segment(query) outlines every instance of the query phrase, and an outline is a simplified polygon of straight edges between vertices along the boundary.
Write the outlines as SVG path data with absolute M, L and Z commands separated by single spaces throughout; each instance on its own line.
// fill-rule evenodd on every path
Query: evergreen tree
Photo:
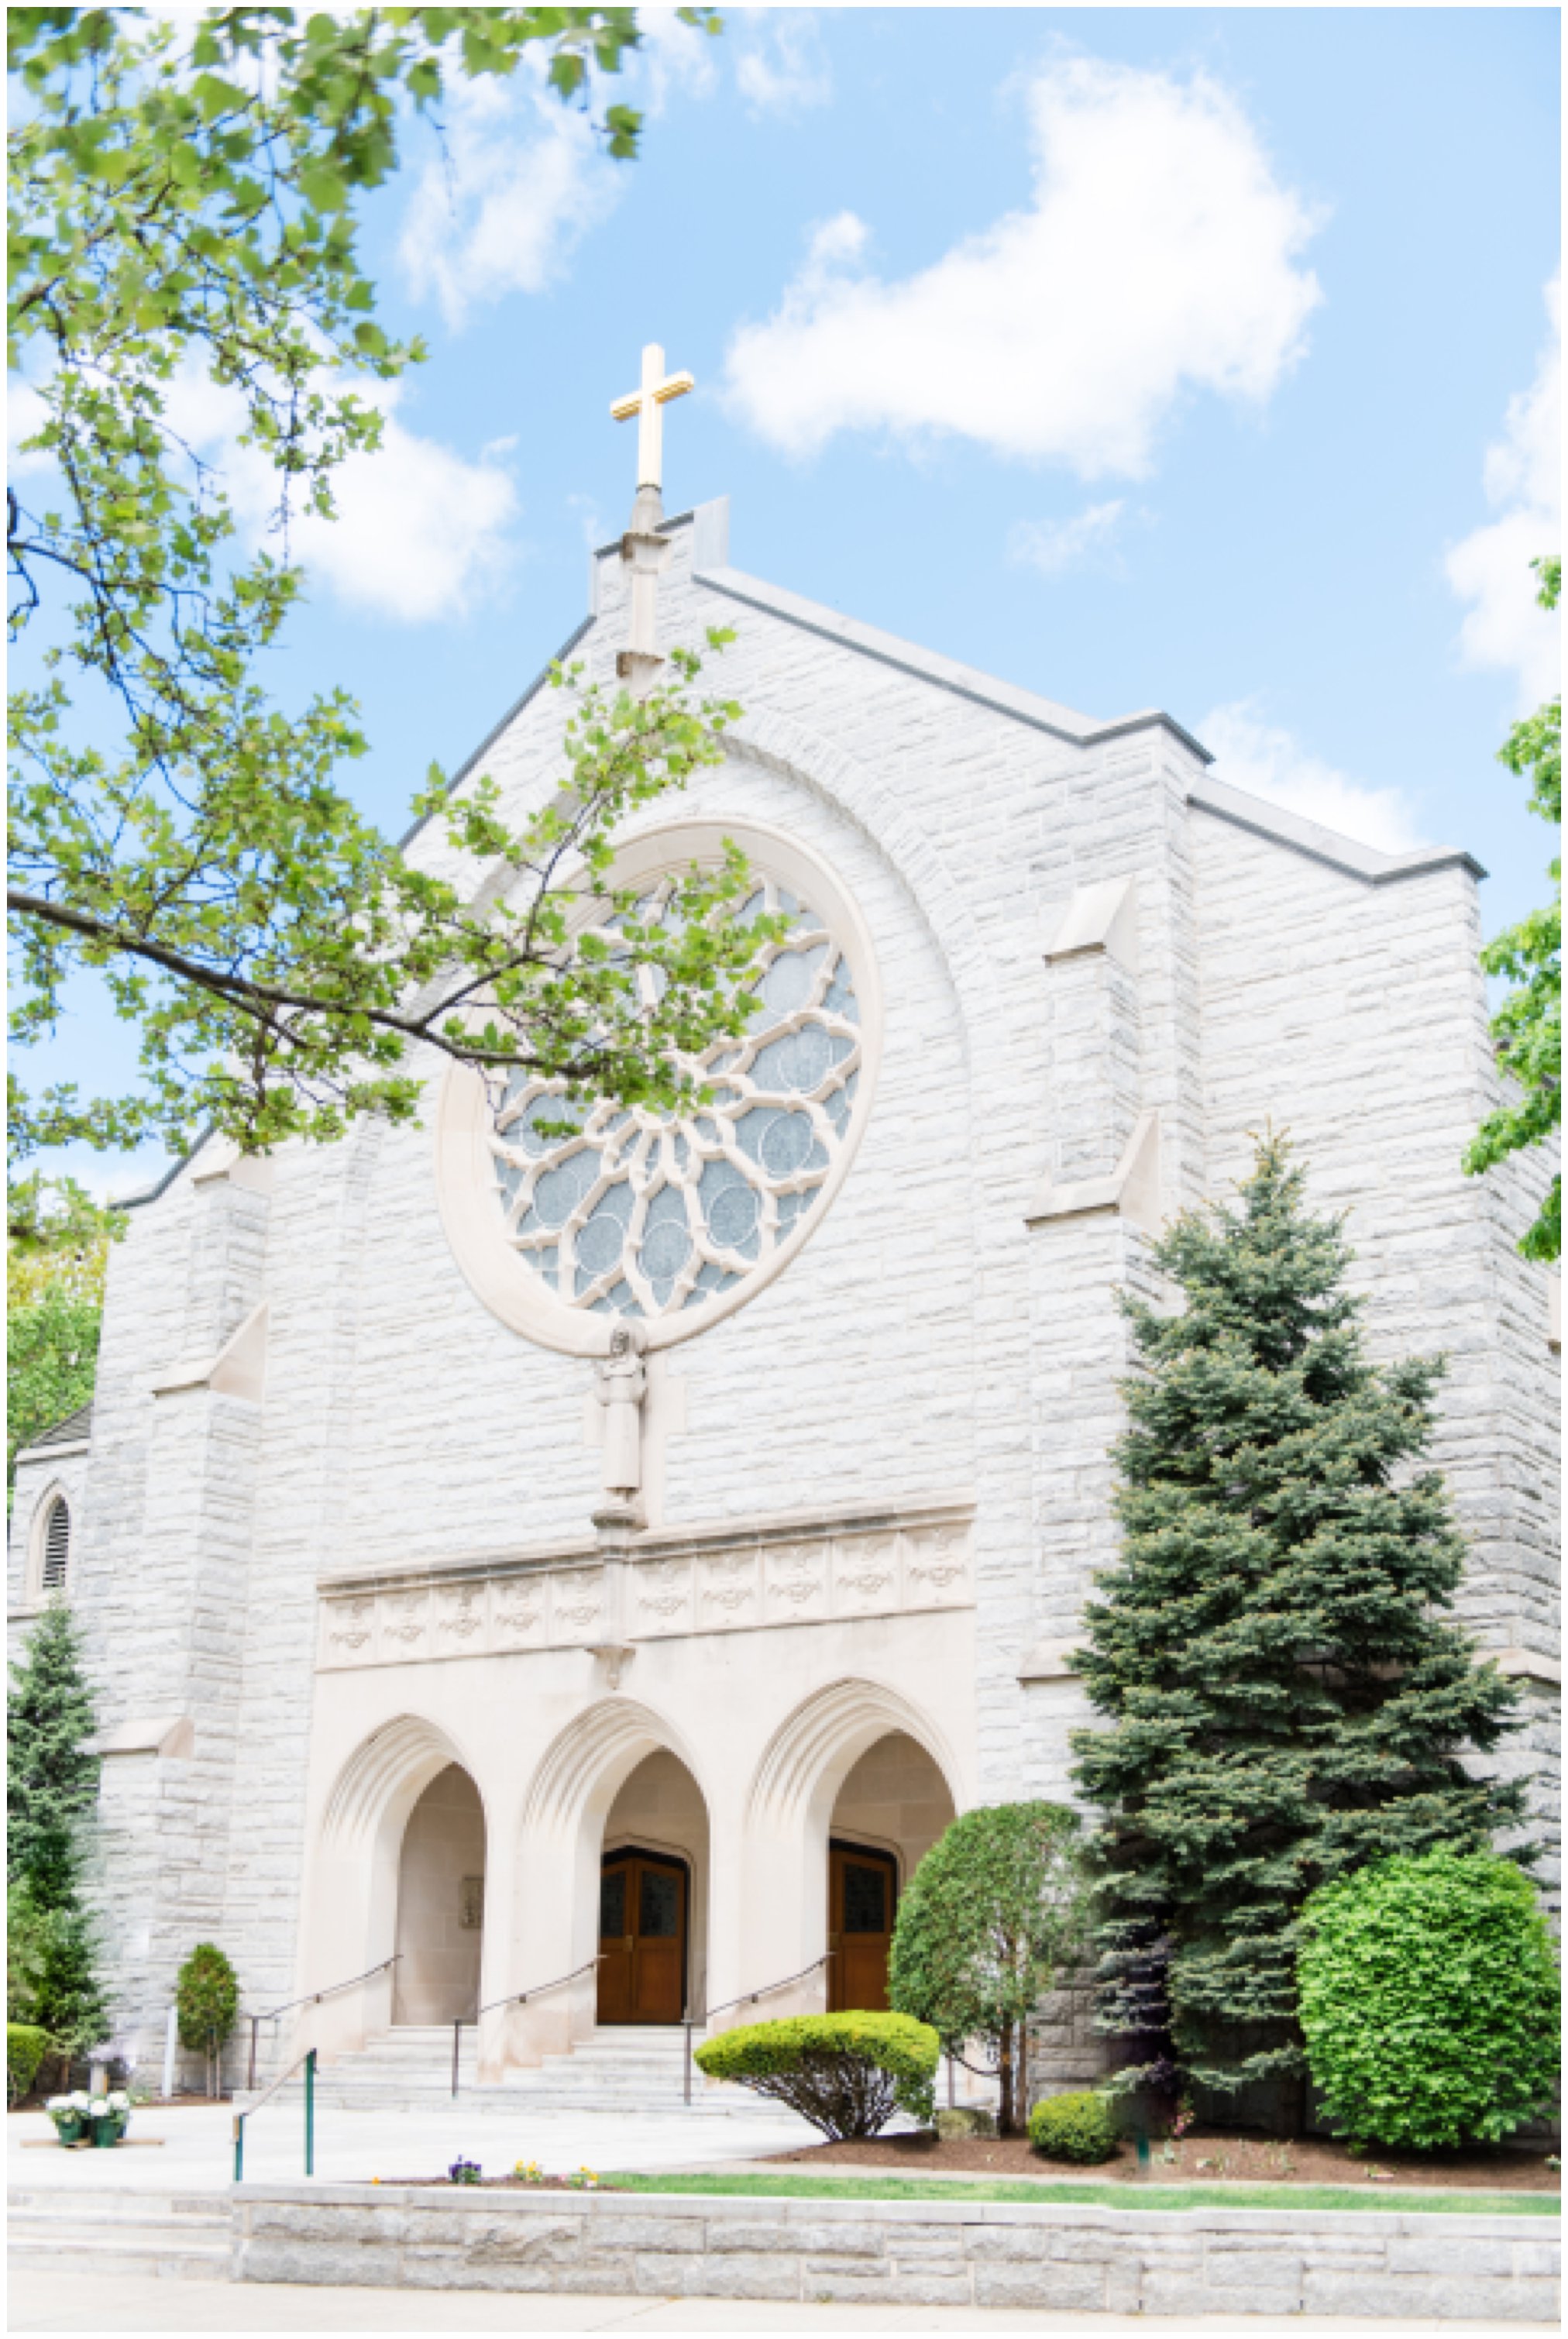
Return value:
M 62 1600 L 51 1603 L 35 1627 L 21 1666 L 13 1669 L 7 1716 L 8 1880 L 24 1885 L 35 1909 L 58 1910 L 74 1901 L 80 1869 L 80 1831 L 95 1801 L 99 1764 L 82 1746 L 95 1726 L 92 1694 L 81 1671 L 79 1644 L 71 1611 Z
M 1444 1847 L 1471 1852 L 1524 1817 L 1523 1791 L 1467 1774 L 1461 1748 L 1491 1749 L 1514 1722 L 1517 1694 L 1446 1616 L 1464 1558 L 1440 1475 L 1406 1467 L 1427 1449 L 1441 1358 L 1374 1367 L 1365 1354 L 1360 1302 L 1344 1288 L 1351 1254 L 1337 1220 L 1310 1217 L 1286 1140 L 1267 1135 L 1235 1209 L 1183 1216 L 1158 1247 L 1158 1264 L 1185 1292 L 1185 1311 L 1165 1316 L 1129 1298 L 1123 1303 L 1146 1373 L 1124 1387 L 1130 1425 L 1117 1447 L 1123 1553 L 1086 1612 L 1090 1642 L 1078 1659 L 1092 1702 L 1111 1727 L 1076 1735 L 1077 1779 L 1105 1821 L 1090 1853 L 1098 1893 L 1101 2027 L 1126 2038 L 1146 2084 L 1175 2093 L 1192 2084 L 1223 2091 L 1304 2071 L 1295 1981 L 1300 1906 L 1312 1890 L 1374 1860 Z
M 21 1666 L 14 1668 L 8 1704 L 8 1879 L 36 1937 L 36 1964 L 31 1979 L 32 2015 L 64 2060 L 102 2041 L 110 2019 L 98 1975 L 95 1939 L 80 1898 L 84 1830 L 94 1804 L 99 1764 L 82 1746 L 95 1726 L 92 1695 L 82 1672 L 74 1619 L 64 1602 L 55 1601 L 37 1621 Z

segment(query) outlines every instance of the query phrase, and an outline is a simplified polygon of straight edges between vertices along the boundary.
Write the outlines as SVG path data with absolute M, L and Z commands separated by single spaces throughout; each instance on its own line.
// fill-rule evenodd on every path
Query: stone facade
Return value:
M 896 2203 L 785 2198 L 536 2195 L 387 2187 L 249 2185 L 235 2189 L 232 2272 L 240 2281 L 367 2286 L 1049 2310 L 1075 2313 L 1469 2318 L 1494 2324 L 1555 2324 L 1559 2309 L 1560 2229 L 1555 2218 L 1208 2208 L 1171 2213 L 1002 2202 Z
M 144 1200 L 113 1258 L 89 1452 L 24 1460 L 11 1539 L 13 1631 L 34 1613 L 30 1523 L 56 1471 L 73 1469 L 73 1581 L 104 1725 L 103 1891 L 122 2042 L 151 2053 L 178 1962 L 196 1939 L 222 1939 L 256 2009 L 344 1979 L 393 1954 L 401 1828 L 431 1780 L 459 1761 L 476 1784 L 487 1834 L 482 1989 L 519 1991 L 592 1954 L 598 1850 L 616 1795 L 659 1752 L 685 1766 L 708 1813 L 703 1985 L 712 2005 L 823 1956 L 822 1858 L 846 1781 L 894 1732 L 936 1767 L 949 1804 L 1068 1790 L 1070 1731 L 1087 1712 L 1067 1662 L 1090 1574 L 1114 1553 L 1108 1454 L 1127 1350 L 1116 1288 L 1155 1291 L 1152 1235 L 1174 1211 L 1226 1190 L 1266 1119 L 1293 1130 L 1318 1206 L 1346 1209 L 1376 1352 L 1448 1351 L 1438 1452 L 1473 1546 L 1465 1615 L 1541 1705 L 1541 1728 L 1501 1758 L 1545 1785 L 1554 1652 L 1553 1420 L 1546 1276 L 1513 1248 L 1545 1173 L 1534 1160 L 1467 1180 L 1459 1157 L 1496 1088 L 1477 963 L 1476 867 L 1458 851 L 1380 855 L 1217 785 L 1199 746 L 1164 715 L 1100 725 L 732 569 L 723 504 L 667 525 L 664 639 L 733 625 L 721 685 L 746 709 L 725 763 L 636 824 L 739 824 L 831 872 L 870 937 L 877 991 L 875 1092 L 847 1173 L 784 1272 L 705 1332 L 648 1358 L 648 1529 L 609 1552 L 589 1532 L 599 1484 L 591 1364 L 518 1335 L 460 1268 L 443 1219 L 438 1062 L 422 1127 L 360 1126 L 341 1144 L 242 1163 L 209 1143 Z M 544 800 L 556 767 L 561 702 L 536 686 L 473 758 L 516 814 Z M 626 575 L 616 547 L 593 562 L 593 613 L 571 653 L 606 679 L 626 631 Z M 488 2034 L 489 2067 L 532 2059 L 593 2016 L 572 1999 Z M 381 1983 L 321 2019 L 324 2049 L 351 2046 L 390 2011 Z M 451 866 L 439 821 L 414 849 Z M 893 1844 L 906 1871 L 930 1813 Z

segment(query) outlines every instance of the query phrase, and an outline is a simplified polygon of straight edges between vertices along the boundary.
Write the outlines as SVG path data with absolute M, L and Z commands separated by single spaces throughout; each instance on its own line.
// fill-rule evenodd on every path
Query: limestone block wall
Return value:
M 1202 757 L 1159 717 L 1109 728 L 883 643 L 736 577 L 711 512 L 673 531 L 660 618 L 666 643 L 732 623 L 738 637 L 713 677 L 746 709 L 729 757 L 659 815 L 763 823 L 828 859 L 871 927 L 886 1006 L 876 1108 L 845 1184 L 789 1271 L 712 1332 L 669 1355 L 687 1415 L 661 1453 L 665 1520 L 695 1525 L 848 1504 L 972 1494 L 978 1606 L 962 1762 L 981 1796 L 1065 1791 L 1077 1684 L 1030 1663 L 1042 1643 L 1070 1643 L 1093 1569 L 1114 1552 L 1107 1450 L 1127 1353 L 1115 1288 L 1154 1290 L 1147 1228 L 1120 1206 L 1030 1221 L 1040 1184 L 1109 1175 L 1140 1116 L 1158 1117 L 1156 1203 L 1169 1214 L 1245 1167 L 1247 1130 L 1271 1113 L 1299 1134 L 1321 1204 L 1346 1206 L 1385 1350 L 1449 1347 L 1443 1456 L 1476 1544 L 1469 1610 L 1494 1646 L 1536 1645 L 1551 1623 L 1542 1278 L 1511 1250 L 1523 1203 L 1507 1179 L 1464 1180 L 1455 1165 L 1489 1083 L 1471 879 L 1457 868 L 1372 887 L 1194 807 Z M 360 1128 L 333 1149 L 284 1148 L 263 1193 L 199 1159 L 142 1211 L 113 1260 L 76 1590 L 108 1722 L 173 1710 L 194 1718 L 192 1757 L 137 1756 L 106 1793 L 104 1894 L 125 2021 L 159 2022 L 175 1964 L 201 1930 L 221 1932 L 254 2006 L 338 1977 L 302 1971 L 298 1920 L 308 1809 L 324 1791 L 312 1731 L 318 1578 L 357 1566 L 455 1561 L 583 1534 L 599 1478 L 582 1420 L 589 1368 L 520 1340 L 470 1290 L 440 1229 L 429 1112 L 418 1129 Z M 558 770 L 559 696 L 545 690 L 517 707 L 478 758 L 513 814 L 542 802 Z M 1050 944 L 1076 894 L 1129 881 L 1135 947 L 1128 955 L 1052 963 Z M 265 1387 L 259 1402 L 192 1380 L 154 1396 L 173 1364 L 211 1357 L 266 1299 Z M 606 679 L 624 632 L 626 577 L 613 556 L 595 564 L 596 619 L 577 653 Z M 439 819 L 416 848 L 435 867 L 453 865 Z M 424 1682 L 399 1691 L 416 1714 L 431 1702 Z
M 1528 1682 L 1532 1706 L 1543 1706 L 1558 1646 L 1558 1357 L 1548 1344 L 1547 1274 L 1515 1249 L 1550 1173 L 1545 1159 L 1513 1162 L 1480 1179 L 1462 1173 L 1464 1148 L 1498 1092 L 1481 976 L 1475 880 L 1461 866 L 1376 885 L 1196 812 L 1192 834 L 1201 875 L 1204 1063 L 1215 1189 L 1245 1172 L 1252 1131 L 1269 1120 L 1290 1130 L 1308 1170 L 1312 1206 L 1344 1212 L 1375 1355 L 1445 1354 L 1435 1459 L 1447 1478 L 1471 1552 L 1459 1609 L 1483 1644 Z M 1555 1831 L 1554 1766 L 1537 1726 L 1512 1742 L 1499 1766 L 1532 1776 L 1543 1821 Z
M 71 1574 L 78 1569 L 89 1456 L 85 1449 L 52 1455 L 45 1448 L 35 1461 L 18 1461 L 7 1541 L 8 1653 L 12 1663 L 20 1661 L 31 1623 L 42 1606 L 42 1540 L 54 1497 L 64 1497 L 71 1512 Z

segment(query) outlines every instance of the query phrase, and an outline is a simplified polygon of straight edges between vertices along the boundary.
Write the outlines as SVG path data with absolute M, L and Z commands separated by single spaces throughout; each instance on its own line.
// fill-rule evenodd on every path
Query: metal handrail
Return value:
M 685 2044 L 684 2099 L 689 2107 L 692 2097 L 692 2033 L 699 2022 L 705 2027 L 716 2014 L 727 2011 L 737 2006 L 754 2004 L 764 1996 L 772 1994 L 814 1973 L 837 1955 L 837 1951 L 830 1949 L 800 1971 L 705 2010 L 700 2017 L 685 2016 L 683 2019 Z
M 314 2087 L 318 2051 L 312 2047 L 273 2082 L 255 2103 L 233 2116 L 234 2183 L 243 2181 L 244 2122 L 271 2100 L 302 2066 L 305 2073 L 305 2176 L 313 2176 L 314 2144 Z
M 300 2006 L 319 2004 L 326 1999 L 367 1981 L 398 1963 L 404 1953 L 397 1953 L 363 1973 L 340 1983 L 285 2003 L 277 2008 L 250 2016 L 251 2036 L 247 2086 L 248 2089 L 254 2089 L 259 2022 L 262 2020 L 275 2020 L 283 2013 L 293 2010 Z
M 544 1994 L 579 1978 L 601 1962 L 605 1953 L 596 1953 L 594 1957 L 569 1973 L 540 1985 L 533 1985 L 523 1992 L 510 1992 L 477 2008 L 474 2018 L 458 2018 L 453 2024 L 454 2034 L 451 2094 L 455 2098 L 459 2091 L 460 2034 L 463 2027 L 475 2027 L 484 2013 L 503 2007 L 526 2003 L 531 1998 Z

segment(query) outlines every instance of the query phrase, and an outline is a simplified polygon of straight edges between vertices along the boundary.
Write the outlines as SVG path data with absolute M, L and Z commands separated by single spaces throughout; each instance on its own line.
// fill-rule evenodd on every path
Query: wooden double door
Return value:
M 606 1856 L 601 1874 L 597 2017 L 601 2025 L 674 2024 L 685 2013 L 690 1878 L 683 1862 L 628 1849 Z
M 829 1845 L 828 2008 L 830 2011 L 881 2011 L 888 2009 L 888 1962 L 897 1903 L 897 1867 L 891 1855 L 836 1841 Z

